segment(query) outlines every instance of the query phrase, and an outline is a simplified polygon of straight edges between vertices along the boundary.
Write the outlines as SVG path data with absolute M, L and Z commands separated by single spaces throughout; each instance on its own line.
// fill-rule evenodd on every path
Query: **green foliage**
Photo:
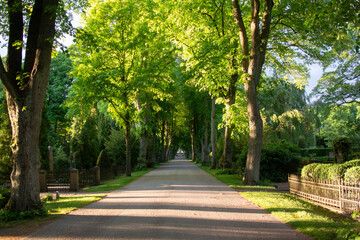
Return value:
M 320 164 L 318 163 L 313 163 L 309 164 L 303 167 L 301 171 L 301 177 L 304 178 L 309 179 L 313 179 L 314 177 L 314 169 Z
M 360 159 L 356 159 L 354 160 L 348 161 L 342 164 L 344 166 L 347 168 L 358 166 L 360 166 Z
M 11 191 L 11 189 L 9 188 L 0 187 L 0 209 L 4 208 L 8 201 L 10 197 Z
M 71 123 L 70 122 L 66 115 L 68 108 L 63 105 L 68 96 L 70 87 L 71 87 L 73 79 L 69 77 L 69 73 L 72 69 L 72 63 L 68 55 L 64 52 L 60 52 L 52 59 L 50 68 L 49 79 L 45 100 L 46 102 L 46 119 L 48 123 L 47 129 L 49 138 L 49 145 L 54 146 L 61 145 L 65 145 L 67 141 L 68 129 Z
M 234 170 L 236 169 L 226 168 L 224 169 L 220 169 L 216 170 L 215 175 L 229 175 L 236 174 L 238 173 Z
M 80 136 L 80 141 L 81 145 L 80 149 L 79 154 L 81 158 L 81 167 L 85 169 L 89 169 L 95 166 L 96 165 L 96 161 L 99 153 L 99 145 L 97 127 L 96 116 L 94 115 L 90 115 L 86 120 L 83 126 Z
M 303 148 L 305 149 L 301 149 L 300 152 L 301 156 L 304 156 L 302 157 L 313 155 L 318 157 L 323 156 L 329 156 L 330 152 L 332 152 L 332 148 Z
M 345 181 L 354 182 L 360 182 L 360 166 L 356 166 L 354 167 L 348 168 L 344 175 L 344 179 Z
M 339 106 L 333 106 L 329 114 L 322 122 L 323 127 L 320 133 L 322 137 L 324 137 L 330 147 L 335 140 L 348 139 L 351 143 L 355 144 L 360 141 L 359 128 L 360 130 L 360 106 L 355 103 L 351 104 L 347 104 Z
M 8 114 L 4 91 L 0 90 L 2 94 L 1 93 L 0 100 L 0 179 L 10 179 L 10 175 L 12 170 L 13 163 L 12 165 L 12 152 L 10 146 L 11 139 L 12 137 L 12 133 L 11 126 Z
M 264 146 L 262 150 L 262 154 L 260 166 L 260 180 L 269 180 L 275 182 L 279 182 L 286 181 L 289 173 L 296 173 L 300 165 L 300 159 L 298 156 L 298 150 L 297 146 L 285 141 L 279 141 L 267 146 Z M 239 156 L 238 165 L 240 166 L 244 166 L 246 161 L 247 151 L 245 151 Z
M 39 143 L 40 157 L 41 169 L 49 171 L 49 152 L 48 148 L 49 144 L 49 139 L 50 123 L 47 114 L 47 107 L 45 103 L 42 112 L 42 119 L 40 129 Z
M 70 168 L 69 156 L 65 152 L 63 147 L 61 146 L 57 147 L 55 147 L 54 156 L 54 170 L 57 171 L 65 170 Z
M 99 153 L 99 157 L 98 155 L 96 166 L 99 166 L 101 169 L 101 167 L 106 168 L 110 168 L 113 164 L 110 158 L 107 153 L 106 149 L 104 149 Z
M 345 173 L 347 169 L 347 167 L 342 164 L 332 164 L 328 169 L 328 171 L 327 176 L 329 180 L 336 180 L 343 179 Z
M 329 168 L 333 165 L 329 164 L 319 164 L 314 168 L 313 173 L 313 178 L 316 179 L 325 180 L 329 179 Z
M 13 212 L 4 210 L 0 210 L 0 220 L 5 222 L 16 221 L 27 219 L 32 219 L 36 217 L 43 216 L 47 215 L 47 211 L 44 209 L 40 209 L 42 210 L 38 210 L 19 212 Z
M 117 165 L 125 166 L 125 140 L 124 131 L 117 130 L 115 129 L 111 129 L 111 132 L 109 138 L 107 142 L 105 142 L 105 147 L 106 151 L 112 162 L 119 164 Z

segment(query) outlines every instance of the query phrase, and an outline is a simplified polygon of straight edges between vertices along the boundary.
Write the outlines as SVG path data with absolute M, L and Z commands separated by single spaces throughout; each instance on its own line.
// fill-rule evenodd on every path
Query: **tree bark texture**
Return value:
M 43 208 L 39 196 L 39 170 L 40 166 L 39 157 L 39 137 L 43 104 L 48 81 L 51 58 L 52 47 L 55 31 L 55 20 L 58 3 L 56 0 L 51 0 L 35 1 L 30 19 L 27 39 L 25 60 L 23 63 L 22 52 L 22 46 L 16 45 L 16 43 L 22 43 L 24 28 L 22 11 L 23 9 L 22 1 L 18 0 L 8 0 L 9 18 L 9 33 L 8 52 L 6 68 L 0 60 L 0 78 L 6 89 L 6 96 L 10 121 L 11 121 L 12 135 L 11 147 L 13 155 L 13 169 L 11 175 L 11 183 L 12 187 L 10 199 L 6 207 L 8 210 L 17 212 L 37 210 Z
M 250 46 L 249 43 L 249 39 L 243 19 L 241 9 L 238 0 L 232 0 L 233 6 L 233 14 L 239 29 L 239 35 L 243 57 L 242 62 L 242 71 L 246 76 L 245 89 L 247 101 L 247 107 L 249 122 L 250 138 L 244 180 L 245 184 L 257 184 L 259 181 L 259 173 L 261 157 L 263 124 L 258 106 L 257 93 L 257 89 L 265 60 L 267 45 L 270 32 L 271 22 L 271 14 L 274 3 L 273 0 L 265 0 L 263 4 L 261 25 L 260 29 L 260 0 L 251 0 L 251 12 L 250 35 Z
M 216 97 L 212 98 L 211 123 L 211 136 L 212 154 L 211 169 L 215 169 L 216 167 L 217 162 L 216 159 L 216 116 L 215 107 Z

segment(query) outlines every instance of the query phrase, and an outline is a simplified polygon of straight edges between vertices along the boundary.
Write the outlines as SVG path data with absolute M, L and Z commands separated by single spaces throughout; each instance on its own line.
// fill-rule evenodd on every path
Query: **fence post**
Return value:
M 96 185 L 100 185 L 100 168 L 99 166 L 96 166 L 94 167 L 93 168 L 95 180 L 94 178 L 94 184 Z
M 343 200 L 342 194 L 343 190 L 342 192 L 342 187 L 343 181 L 341 178 L 339 181 L 339 196 L 340 210 L 342 213 L 343 209 L 343 203 L 342 198 Z
M 46 174 L 47 174 L 46 170 L 40 170 L 39 173 L 39 180 L 40 188 L 40 192 L 47 192 L 47 187 Z
M 70 191 L 72 191 L 77 192 L 79 189 L 79 173 L 77 169 L 73 168 L 71 169 L 70 170 Z

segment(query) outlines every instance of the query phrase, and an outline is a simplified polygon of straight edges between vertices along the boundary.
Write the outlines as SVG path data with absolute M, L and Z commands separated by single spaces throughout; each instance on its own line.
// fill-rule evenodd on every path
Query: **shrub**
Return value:
M 332 164 L 328 169 L 328 179 L 331 180 L 338 180 L 343 178 L 345 173 L 347 169 L 343 164 Z
M 8 201 L 9 200 L 11 191 L 10 188 L 8 188 L 0 187 L 0 209 L 4 208 Z
M 69 169 L 70 165 L 69 159 L 62 146 L 58 146 L 60 147 L 55 147 L 54 156 L 54 167 L 55 171 L 67 169 Z
M 296 173 L 300 165 L 299 150 L 297 146 L 286 141 L 278 141 L 280 142 L 275 142 L 270 145 L 263 148 L 260 166 L 260 180 L 268 180 L 276 182 L 286 181 L 289 173 Z M 245 167 L 247 152 L 247 150 L 237 156 L 239 157 L 237 163 L 241 171 L 241 167 Z
M 319 164 L 314 168 L 313 173 L 313 177 L 316 179 L 324 180 L 328 180 L 328 174 L 329 168 L 333 165 L 329 164 Z
M 321 164 L 318 163 L 311 163 L 313 164 L 309 164 L 303 167 L 301 173 L 301 177 L 303 178 L 307 178 L 314 179 L 314 169 L 319 165 Z
M 348 171 L 345 172 L 344 179 L 345 181 L 356 182 L 360 182 L 360 166 L 355 166 L 357 167 L 352 167 L 346 170 Z
M 360 159 L 355 159 L 357 160 L 353 160 L 343 163 L 342 165 L 347 168 L 355 167 L 356 166 L 360 166 Z
M 300 155 L 303 157 L 307 157 L 311 155 L 320 156 L 328 156 L 329 154 L 332 150 L 332 148 L 305 148 L 300 150 Z
M 215 174 L 218 175 L 228 175 L 237 174 L 235 170 L 236 169 L 227 168 L 225 169 L 221 169 L 217 170 Z

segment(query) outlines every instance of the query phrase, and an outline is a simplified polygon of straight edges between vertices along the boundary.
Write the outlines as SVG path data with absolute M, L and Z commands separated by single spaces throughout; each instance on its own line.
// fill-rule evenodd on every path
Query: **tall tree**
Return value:
M 257 87 L 259 83 L 266 55 L 267 45 L 271 27 L 271 18 L 272 9 L 274 4 L 272 0 L 265 0 L 263 3 L 258 0 L 251 0 L 251 9 L 250 36 L 248 33 L 243 17 L 243 11 L 240 6 L 238 0 L 232 0 L 234 17 L 238 26 L 239 32 L 239 37 L 241 45 L 242 61 L 242 71 L 246 78 L 245 83 L 245 90 L 247 101 L 247 109 L 248 113 L 250 134 L 249 147 L 244 178 L 244 182 L 250 184 L 254 184 L 259 182 L 259 174 L 261 155 L 262 144 L 263 124 L 259 109 L 257 95 Z M 261 9 L 262 11 L 262 18 L 260 22 Z M 261 3 L 263 4 L 262 9 L 261 8 Z
M 157 25 L 156 4 L 152 1 L 144 1 L 140 2 L 127 0 L 119 2 L 107 0 L 109 1 L 93 1 L 84 18 L 85 18 L 85 27 L 78 32 L 75 45 L 72 50 L 75 68 L 73 72 L 77 79 L 73 85 L 73 94 L 72 101 L 77 104 L 91 105 L 101 100 L 109 102 L 109 110 L 118 123 L 124 126 L 125 130 L 126 152 L 126 175 L 131 176 L 131 154 L 130 137 L 132 124 L 136 118 L 136 110 L 134 104 L 137 96 L 142 97 L 140 93 L 147 92 L 154 98 L 163 98 L 162 91 L 158 88 L 170 80 L 165 76 L 170 64 L 175 62 L 173 56 L 173 46 L 161 33 Z
M 55 22 L 58 5 L 58 0 L 36 0 L 31 9 L 29 24 L 26 24 L 24 14 L 27 3 L 20 0 L 9 0 L 6 7 L 1 3 L 1 8 L 7 9 L 8 17 L 8 53 L 5 67 L 0 61 L 0 77 L 6 89 L 7 105 L 12 128 L 12 138 L 11 147 L 13 155 L 13 170 L 11 175 L 12 189 L 11 196 L 7 208 L 13 211 L 25 211 L 39 209 L 42 207 L 39 195 L 39 183 L 38 179 L 39 163 L 39 136 L 43 103 L 48 80 L 50 64 L 51 60 L 52 44 L 55 34 Z M 27 33 L 27 38 L 25 56 L 23 59 L 24 34 L 25 30 Z

